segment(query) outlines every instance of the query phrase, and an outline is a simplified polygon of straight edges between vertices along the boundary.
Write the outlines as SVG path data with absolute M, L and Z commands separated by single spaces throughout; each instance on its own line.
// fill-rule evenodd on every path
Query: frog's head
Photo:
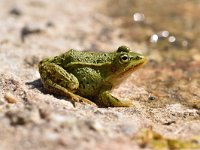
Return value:
M 140 67 L 144 64 L 146 63 L 147 59 L 142 55 L 131 51 L 129 47 L 125 46 L 120 46 L 116 52 L 112 63 L 111 64 L 112 75 L 111 76 L 113 77 L 109 77 L 110 79 L 114 77 L 120 77 L 124 75 L 132 72 Z

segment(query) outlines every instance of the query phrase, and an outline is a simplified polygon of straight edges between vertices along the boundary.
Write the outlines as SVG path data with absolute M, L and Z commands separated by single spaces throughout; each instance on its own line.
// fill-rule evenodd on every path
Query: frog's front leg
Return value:
M 109 89 L 105 89 L 101 90 L 100 94 L 99 95 L 99 101 L 100 105 L 104 106 L 105 107 L 129 107 L 133 106 L 133 102 L 130 100 L 120 100 L 117 98 L 111 95 L 110 92 L 111 88 Z
M 50 62 L 47 60 L 44 61 L 42 61 L 39 65 L 39 70 L 44 87 L 51 92 L 56 94 L 60 94 L 65 96 L 70 99 L 73 103 L 76 102 L 81 102 L 93 105 L 97 105 L 95 104 L 89 100 L 73 93 L 78 89 L 79 85 L 78 79 L 73 75 L 74 74 L 69 73 L 61 67 L 60 66 Z

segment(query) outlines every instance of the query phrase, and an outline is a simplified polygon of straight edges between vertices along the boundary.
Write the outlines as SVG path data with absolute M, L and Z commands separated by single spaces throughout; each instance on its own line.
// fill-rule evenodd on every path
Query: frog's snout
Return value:
M 132 60 L 135 60 L 139 62 L 146 62 L 147 60 L 147 58 L 146 57 L 142 55 L 139 55 L 135 57 L 132 57 Z
M 139 60 L 144 59 L 144 56 L 136 56 L 136 58 L 134 59 Z

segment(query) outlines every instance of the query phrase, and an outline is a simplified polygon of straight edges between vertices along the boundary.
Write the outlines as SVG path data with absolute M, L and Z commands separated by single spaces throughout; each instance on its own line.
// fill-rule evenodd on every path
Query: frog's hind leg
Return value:
M 81 102 L 86 103 L 91 105 L 95 105 L 94 103 L 87 99 L 73 93 L 78 89 L 79 85 L 79 83 L 77 79 L 74 75 L 69 73 L 66 71 L 61 67 L 60 66 L 53 63 L 45 62 L 43 62 L 39 64 L 39 70 L 44 87 L 51 92 L 57 94 L 63 95 L 70 99 L 74 105 L 75 102 Z
M 65 88 L 60 85 L 53 82 L 53 81 L 49 79 L 47 80 L 46 80 L 45 84 L 45 88 L 49 90 L 51 92 L 57 94 L 63 95 L 67 97 L 73 104 L 75 107 L 75 102 L 79 102 L 89 104 L 95 106 L 96 106 L 96 104 L 89 100 L 85 98 L 75 94 L 69 91 Z

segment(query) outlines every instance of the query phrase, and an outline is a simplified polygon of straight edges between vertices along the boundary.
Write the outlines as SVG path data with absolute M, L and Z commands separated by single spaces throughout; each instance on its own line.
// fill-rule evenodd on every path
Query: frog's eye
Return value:
M 129 56 L 125 54 L 126 55 L 121 55 L 120 57 L 120 61 L 123 62 L 121 63 L 128 62 L 130 58 L 129 57 Z
M 130 48 L 126 46 L 120 46 L 117 51 L 118 52 L 128 52 L 126 53 L 130 52 Z

